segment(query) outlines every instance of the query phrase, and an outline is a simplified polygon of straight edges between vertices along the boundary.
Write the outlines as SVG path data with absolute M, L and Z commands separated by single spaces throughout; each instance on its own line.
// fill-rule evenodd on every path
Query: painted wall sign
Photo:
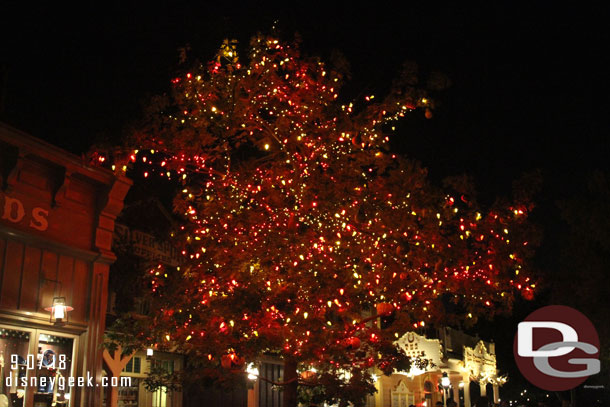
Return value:
M 48 219 L 49 211 L 41 207 L 34 207 L 30 209 L 25 206 L 21 200 L 5 195 L 0 195 L 0 210 L 1 214 L 0 219 L 11 223 L 25 225 L 39 231 L 46 231 L 49 226 Z
M 131 244 L 131 253 L 137 256 L 150 260 L 157 261 L 170 266 L 178 266 L 183 260 L 181 253 L 168 241 L 163 241 L 157 240 L 154 236 L 144 232 L 136 230 L 131 230 L 125 226 L 119 224 L 115 224 L 115 238 L 120 242 Z

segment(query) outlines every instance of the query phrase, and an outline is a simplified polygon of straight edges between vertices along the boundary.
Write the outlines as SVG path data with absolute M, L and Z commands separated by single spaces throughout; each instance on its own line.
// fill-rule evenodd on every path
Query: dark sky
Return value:
M 466 172 L 475 176 L 484 191 L 501 192 L 521 171 L 537 167 L 545 168 L 552 178 L 573 174 L 573 169 L 605 168 L 609 149 L 606 140 L 609 84 L 606 51 L 609 36 L 604 10 L 581 6 L 575 9 L 531 5 L 491 4 L 467 9 L 462 6 L 442 7 L 419 2 L 403 2 L 404 9 L 367 2 L 331 6 L 311 2 L 293 3 L 281 8 L 264 7 L 264 3 L 190 2 L 179 1 L 151 4 L 120 1 L 88 2 L 75 6 L 61 2 L 42 2 L 38 5 L 3 2 L 0 59 L 5 76 L 3 121 L 79 154 L 100 134 L 116 135 L 127 121 L 139 115 L 141 103 L 150 95 L 165 90 L 177 59 L 177 48 L 190 43 L 193 55 L 208 61 L 224 37 L 237 38 L 243 44 L 258 30 L 268 30 L 275 19 L 287 39 L 299 32 L 306 52 L 328 58 L 332 50 L 340 50 L 352 64 L 353 79 L 349 89 L 373 91 L 387 85 L 405 59 L 416 61 L 424 72 L 438 70 L 448 75 L 454 85 L 439 97 L 441 104 L 433 120 L 425 121 L 420 111 L 404 122 L 398 147 L 408 155 L 423 161 L 435 176 Z
M 101 2 L 2 2 L 0 9 L 0 67 L 4 80 L 0 85 L 3 103 L 0 120 L 80 155 L 99 136 L 117 137 L 122 127 L 139 114 L 141 105 L 151 95 L 165 91 L 178 60 L 178 48 L 190 44 L 193 56 L 205 61 L 213 57 L 223 38 L 236 38 L 244 45 L 257 30 L 268 31 L 276 19 L 285 38 L 291 39 L 296 31 L 301 35 L 305 52 L 327 59 L 333 50 L 341 51 L 351 63 L 353 79 L 347 90 L 356 95 L 361 90 L 374 93 L 388 84 L 404 60 L 416 61 L 424 72 L 441 71 L 451 79 L 452 86 L 438 97 L 441 104 L 432 120 L 423 119 L 423 112 L 416 112 L 401 125 L 396 147 L 407 155 L 423 162 L 435 179 L 462 172 L 473 175 L 484 198 L 507 193 L 513 180 L 525 171 L 540 167 L 545 177 L 545 187 L 539 199 L 544 215 L 539 218 L 551 239 L 557 222 L 554 201 L 578 194 L 592 169 L 610 170 L 608 131 L 610 107 L 608 12 L 599 6 L 572 3 L 574 8 L 561 8 L 556 2 L 545 5 L 490 2 L 466 9 L 465 2 L 456 2 L 449 8 L 424 2 L 402 2 L 403 9 L 370 1 L 330 5 L 312 2 L 288 2 L 281 8 L 266 7 L 267 2 L 174 2 L 157 3 L 108 0 Z M 542 250 L 545 261 L 557 254 L 553 243 Z

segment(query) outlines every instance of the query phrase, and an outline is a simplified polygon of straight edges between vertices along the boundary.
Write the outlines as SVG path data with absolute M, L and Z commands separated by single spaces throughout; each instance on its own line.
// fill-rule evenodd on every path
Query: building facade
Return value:
M 496 364 L 495 345 L 450 328 L 442 328 L 437 331 L 436 340 L 413 332 L 408 333 L 396 342 L 411 358 L 413 362 L 409 372 L 397 372 L 390 376 L 381 376 L 376 385 L 378 390 L 368 407 L 407 407 L 411 405 L 426 407 L 434 406 L 438 401 L 453 400 L 460 406 L 472 407 L 479 397 L 485 396 L 496 404 L 500 402 L 499 387 L 506 381 L 505 377 L 499 376 Z M 442 385 L 444 374 L 446 387 Z
M 115 259 L 111 246 L 115 219 L 123 207 L 123 200 L 131 184 L 128 179 L 115 176 L 112 172 L 86 165 L 81 158 L 0 123 L 0 377 L 0 405 L 43 407 L 54 405 L 92 407 L 101 406 L 103 366 L 101 344 L 103 340 L 108 294 L 107 287 L 109 266 Z M 84 378 L 80 387 L 78 377 Z M 63 389 L 58 385 L 63 381 Z
M 118 260 L 110 269 L 111 276 L 121 276 L 114 279 L 115 285 L 109 284 L 109 294 L 108 319 L 111 321 L 119 315 L 125 312 L 144 314 L 149 312 L 148 305 L 141 296 L 140 287 L 130 284 L 130 279 L 124 275 L 126 271 L 135 271 L 137 276 L 146 268 L 160 263 L 170 267 L 180 265 L 181 255 L 169 240 L 138 229 L 138 223 L 171 223 L 172 219 L 158 201 L 148 199 L 144 202 L 138 201 L 126 204 L 120 220 L 129 222 L 129 226 L 116 222 L 113 246 Z M 102 407 L 183 407 L 183 389 L 157 388 L 151 391 L 146 386 L 146 380 L 152 368 L 161 369 L 170 374 L 183 370 L 184 356 L 176 353 L 160 352 L 152 348 L 138 351 L 131 355 L 125 355 L 119 350 L 112 354 L 107 351 L 103 353 L 105 373 L 110 378 L 114 378 L 117 385 L 109 388 L 104 392 Z M 126 283 L 129 289 L 117 291 L 116 282 L 123 287 Z M 116 304 L 123 304 L 122 308 Z
M 120 379 L 114 382 L 118 385 L 107 389 L 115 391 L 106 391 L 103 396 L 102 407 L 182 407 L 182 391 L 170 391 L 166 388 L 160 387 L 152 391 L 147 390 L 145 381 L 153 366 L 158 367 L 169 373 L 173 373 L 182 369 L 183 358 L 176 354 L 164 352 L 156 352 L 152 355 L 147 355 L 146 351 L 139 351 L 124 358 L 116 355 L 119 360 L 119 372 L 116 376 Z M 108 366 L 114 365 L 114 361 L 108 360 L 109 354 L 105 352 L 104 359 Z M 104 372 L 108 377 L 116 375 L 108 368 L 108 373 Z
M 427 336 L 410 331 L 396 342 L 411 359 L 412 364 L 409 372 L 396 372 L 388 377 L 379 373 L 375 384 L 377 392 L 366 400 L 366 407 L 434 407 L 437 402 L 454 401 L 461 407 L 473 407 L 480 397 L 486 396 L 490 402 L 500 403 L 499 387 L 507 380 L 498 374 L 494 344 L 450 328 L 442 328 Z M 241 403 L 232 405 L 247 407 L 282 407 L 281 393 L 267 381 L 281 381 L 282 373 L 281 360 L 269 359 L 258 367 L 261 376 L 268 380 L 254 380 L 248 390 L 244 388 L 239 390 L 244 395 L 237 399 L 234 394 L 225 394 L 221 402 L 209 405 L 216 406 L 228 405 L 225 400 L 239 399 Z M 446 374 L 445 386 L 441 385 Z

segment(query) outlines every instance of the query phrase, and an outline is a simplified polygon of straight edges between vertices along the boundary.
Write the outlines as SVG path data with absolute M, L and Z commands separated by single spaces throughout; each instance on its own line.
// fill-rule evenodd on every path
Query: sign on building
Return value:
M 138 230 L 130 230 L 127 226 L 116 224 L 115 231 L 115 239 L 124 244 L 129 244 L 131 253 L 136 256 L 149 260 L 162 263 L 171 266 L 178 266 L 182 260 L 180 252 L 168 241 L 161 241 L 157 239 L 152 235 Z

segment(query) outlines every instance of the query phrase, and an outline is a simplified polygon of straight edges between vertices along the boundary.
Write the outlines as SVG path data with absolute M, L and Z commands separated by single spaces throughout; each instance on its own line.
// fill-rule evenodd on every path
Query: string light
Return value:
M 520 205 L 497 206 L 487 213 L 479 209 L 471 197 L 444 193 L 427 182 L 426 170 L 387 151 L 391 125 L 417 106 L 430 109 L 433 103 L 419 91 L 404 87 L 383 98 L 367 95 L 364 100 L 342 105 L 337 101 L 342 78 L 318 60 L 301 56 L 297 47 L 261 35 L 252 39 L 248 62 L 241 65 L 234 42 L 224 42 L 216 60 L 172 80 L 172 101 L 139 136 L 136 146 L 125 157 L 142 168 L 145 178 L 155 174 L 182 184 L 173 206 L 186 222 L 175 235 L 184 258 L 183 270 L 170 272 L 160 265 L 149 273 L 153 293 L 166 302 L 149 328 L 167 333 L 164 340 L 206 356 L 208 363 L 219 364 L 220 355 L 240 355 L 248 359 L 270 350 L 306 363 L 347 370 L 377 367 L 384 372 L 409 359 L 391 344 L 406 332 L 450 317 L 473 321 L 477 315 L 509 309 L 516 291 L 531 292 L 535 287 L 524 266 L 529 250 L 526 229 L 527 207 Z M 452 314 L 442 303 L 448 297 L 460 311 Z

